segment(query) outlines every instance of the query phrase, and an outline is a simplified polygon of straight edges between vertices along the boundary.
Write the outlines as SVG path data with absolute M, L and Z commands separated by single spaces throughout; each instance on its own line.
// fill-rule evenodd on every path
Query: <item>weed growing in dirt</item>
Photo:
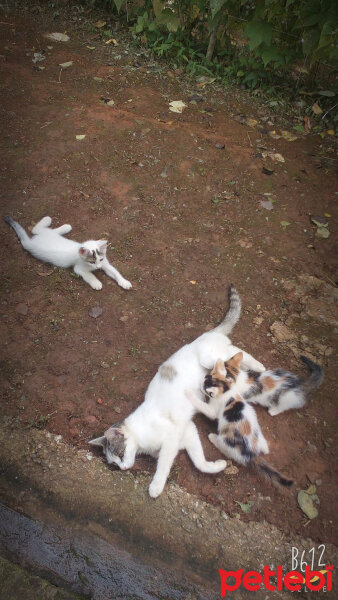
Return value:
M 53 412 L 46 415 L 40 415 L 34 418 L 29 419 L 27 424 L 29 428 L 35 428 L 41 430 L 45 428 L 49 422 L 52 416 L 58 412 L 56 411 Z

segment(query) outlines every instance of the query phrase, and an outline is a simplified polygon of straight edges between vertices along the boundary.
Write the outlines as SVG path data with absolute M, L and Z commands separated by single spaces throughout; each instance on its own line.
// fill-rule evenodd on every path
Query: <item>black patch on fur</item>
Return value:
M 241 401 L 236 401 L 231 408 L 226 409 L 223 414 L 224 418 L 229 422 L 236 422 L 242 419 L 242 412 L 244 407 L 244 403 Z
M 243 397 L 245 400 L 259 395 L 263 393 L 263 387 L 261 382 L 260 381 L 256 381 L 243 395 Z
M 226 436 L 223 438 L 225 443 L 232 448 L 237 448 L 242 456 L 246 463 L 250 462 L 254 457 L 254 455 L 249 446 L 247 439 L 240 434 L 236 429 L 233 437 L 228 437 Z
M 256 382 L 259 378 L 261 374 L 262 373 L 252 370 L 248 370 L 247 373 L 248 377 L 252 379 Z
M 220 387 L 223 389 L 223 393 L 224 393 L 229 390 L 229 386 L 225 381 L 214 378 L 210 375 L 206 375 L 204 382 L 204 390 L 206 390 L 211 387 Z
M 279 402 L 279 401 L 281 394 L 284 391 L 281 389 L 277 389 L 269 399 L 269 403 L 276 406 Z

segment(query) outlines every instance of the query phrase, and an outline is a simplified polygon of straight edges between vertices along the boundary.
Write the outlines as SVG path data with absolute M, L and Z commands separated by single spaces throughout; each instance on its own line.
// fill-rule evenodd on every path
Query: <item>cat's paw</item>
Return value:
M 216 460 L 214 464 L 217 466 L 217 472 L 218 472 L 225 469 L 227 465 L 227 461 L 226 460 L 218 459 L 220 460 Z
M 153 480 L 150 485 L 148 490 L 149 492 L 150 497 L 155 498 L 156 498 L 162 493 L 163 489 L 163 485 Z
M 43 218 L 40 223 L 42 227 L 49 227 L 51 225 L 52 221 L 51 217 L 47 216 Z
M 102 282 L 98 280 L 90 284 L 93 289 L 97 290 L 101 290 L 102 288 Z
M 256 361 L 256 363 L 255 370 L 259 372 L 264 372 L 266 369 L 264 365 L 258 361 Z
M 128 280 L 124 280 L 119 282 L 120 287 L 122 287 L 124 289 L 130 289 L 132 288 L 132 284 Z
M 272 407 L 268 409 L 268 414 L 269 412 L 270 416 L 275 416 L 281 412 L 278 407 Z

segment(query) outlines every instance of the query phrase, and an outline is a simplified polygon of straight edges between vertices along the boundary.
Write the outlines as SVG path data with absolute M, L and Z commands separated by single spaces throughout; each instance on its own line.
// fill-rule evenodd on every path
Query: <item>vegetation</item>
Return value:
M 338 48 L 337 37 L 338 8 L 334 0 L 120 0 L 88 0 L 113 11 L 129 22 L 134 35 L 144 44 L 150 47 L 157 56 L 172 59 L 178 65 L 184 64 L 188 72 L 197 75 L 210 75 L 225 79 L 236 78 L 244 87 L 255 88 L 259 86 L 272 87 L 280 85 L 299 88 L 301 84 L 308 88 L 315 87 L 318 76 L 327 86 L 331 86 L 337 71 Z

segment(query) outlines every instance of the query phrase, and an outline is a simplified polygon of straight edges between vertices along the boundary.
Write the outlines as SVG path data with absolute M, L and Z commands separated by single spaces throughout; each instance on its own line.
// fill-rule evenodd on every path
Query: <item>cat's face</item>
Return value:
M 122 461 L 124 456 L 126 444 L 126 440 L 123 431 L 122 427 L 122 423 L 117 423 L 109 428 L 104 434 L 104 436 L 89 441 L 89 444 L 101 447 L 108 463 L 109 464 L 118 464 Z
M 220 396 L 229 390 L 237 380 L 243 356 L 242 352 L 239 352 L 228 361 L 224 362 L 222 359 L 218 359 L 211 373 L 205 376 L 203 392 L 211 398 Z
M 103 261 L 106 255 L 107 245 L 107 241 L 103 240 L 99 240 L 97 241 L 88 241 L 82 244 L 79 250 L 80 257 L 86 262 L 94 266 L 98 269 L 101 269 Z

